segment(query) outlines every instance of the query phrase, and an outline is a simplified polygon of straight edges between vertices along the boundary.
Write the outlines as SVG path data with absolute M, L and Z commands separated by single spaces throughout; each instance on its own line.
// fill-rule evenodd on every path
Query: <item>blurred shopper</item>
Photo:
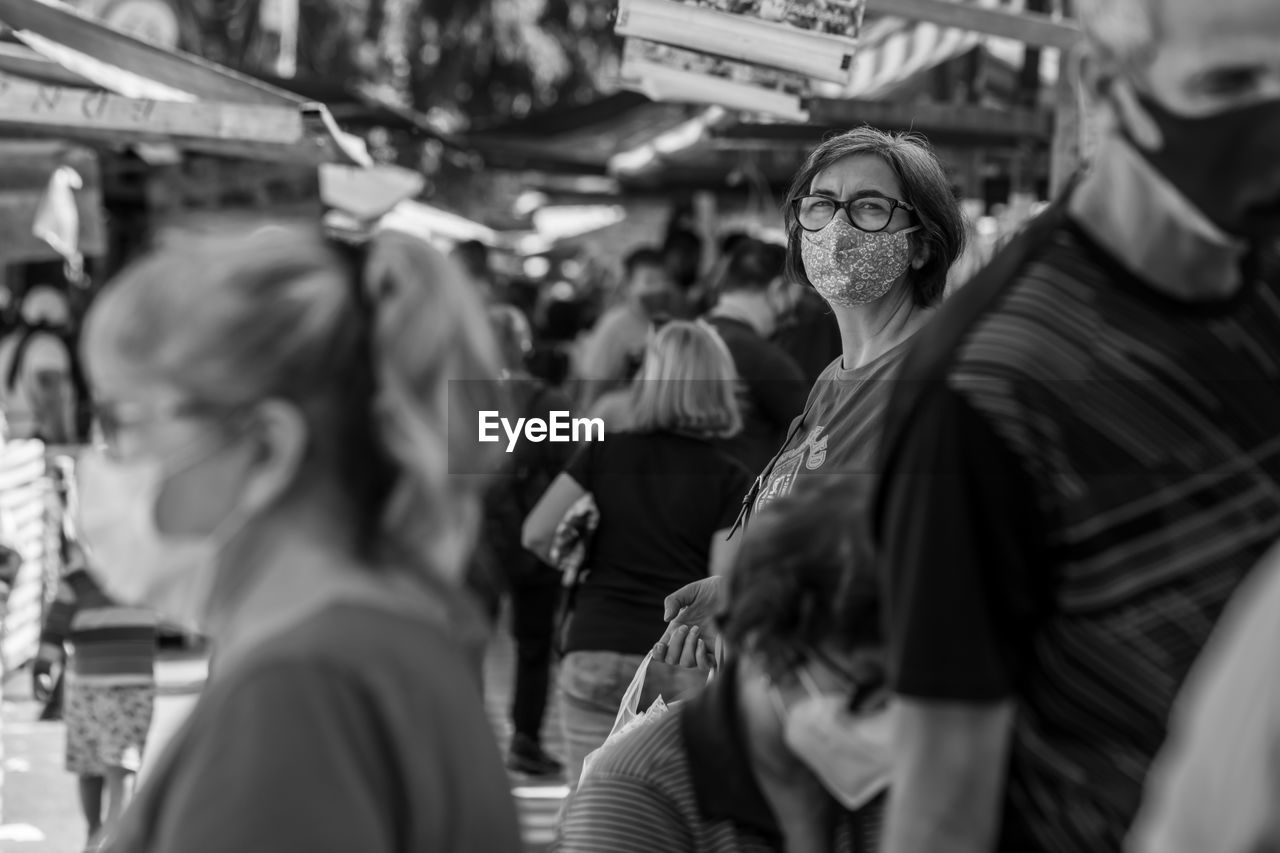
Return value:
M 840 326 L 831 306 L 815 291 L 805 287 L 794 301 L 790 312 L 781 319 L 772 341 L 796 363 L 809 386 L 814 385 L 834 359 L 840 357 L 843 351 Z
M 654 249 L 642 248 L 630 253 L 624 264 L 623 302 L 607 310 L 584 340 L 578 356 L 576 371 L 577 378 L 584 380 L 580 402 L 584 409 L 589 408 L 604 393 L 627 384 L 632 378 L 638 358 L 643 356 L 650 323 L 658 316 L 670 316 L 675 292 L 663 255 Z
M 558 849 L 564 853 L 646 853 L 654 850 L 705 853 L 812 850 L 851 853 L 876 850 L 889 764 L 885 750 L 869 749 L 859 774 L 866 780 L 856 811 L 832 797 L 823 787 L 822 720 L 836 718 L 864 734 L 887 723 L 875 569 L 865 530 L 866 482 L 833 479 L 801 495 L 777 502 L 761 515 L 751 543 L 728 576 L 721 635 L 728 650 L 727 661 L 704 693 L 609 746 L 598 758 L 565 812 Z
M 726 449 L 752 471 L 761 471 L 772 458 L 785 437 L 787 427 L 802 410 L 809 391 L 798 366 L 768 338 L 789 309 L 790 284 L 783 277 L 786 249 L 752 240 L 739 246 L 729 260 L 718 300 L 707 319 L 730 349 L 738 378 L 738 396 L 743 422 L 743 431 L 726 444 Z
M 601 516 L 587 553 L 585 578 L 576 589 L 565 637 L 559 684 L 570 785 L 576 785 L 584 757 L 601 745 L 610 732 L 621 701 L 642 659 L 653 646 L 653 627 L 662 610 L 664 597 L 673 587 L 723 571 L 732 562 L 735 544 L 724 540 L 749 483 L 749 473 L 715 444 L 742 428 L 734 394 L 732 357 L 713 331 L 699 323 L 673 322 L 654 335 L 633 393 L 632 431 L 608 435 L 603 442 L 585 443 L 533 511 L 524 527 L 525 546 L 547 559 L 556 530 L 568 511 L 588 493 L 592 496 Z M 697 673 L 658 665 L 650 667 L 646 695 L 660 694 L 669 699 L 702 683 Z
M 39 652 L 32 669 L 38 697 L 48 681 L 51 667 L 66 658 L 63 709 L 66 739 L 65 768 L 77 777 L 80 802 L 88 829 L 87 850 L 96 850 L 103 829 L 113 827 L 132 794 L 133 780 L 141 767 L 155 703 L 156 618 L 150 610 L 119 605 L 105 594 L 88 571 L 83 552 L 72 535 L 64 536 L 65 572 L 43 627 Z
M 106 845 L 114 853 L 186 853 L 370 851 L 519 851 L 521 845 L 505 772 L 481 700 L 478 665 L 484 635 L 458 589 L 480 518 L 479 478 L 459 474 L 486 470 L 485 445 L 459 441 L 446 446 L 446 436 L 474 433 L 478 409 L 494 409 L 496 357 L 482 305 L 452 264 L 419 241 L 392 233 L 378 236 L 363 253 L 338 249 L 310 229 L 281 226 L 240 234 L 177 237 L 122 273 L 100 296 L 86 321 L 85 344 L 104 442 L 80 460 L 81 522 L 93 565 L 113 596 L 152 605 L 163 615 L 213 637 L 214 664 L 204 694 Z
M 1280 632 L 1280 551 L 1274 547 L 1225 611 L 1211 641 L 1187 679 L 1172 718 L 1170 736 L 1150 774 L 1143 805 L 1127 848 L 1132 853 L 1250 853 L 1280 849 L 1280 766 L 1280 670 L 1277 666 Z
M 683 320 L 695 316 L 692 309 L 693 300 L 697 297 L 696 286 L 701 277 L 704 248 L 704 241 L 698 234 L 687 228 L 678 227 L 669 231 L 664 241 L 662 251 L 667 269 L 678 295 L 671 308 L 672 315 Z
M 493 303 L 502 300 L 491 264 L 489 247 L 477 239 L 460 243 L 453 249 L 452 257 L 465 275 L 468 284 L 485 303 Z
M 38 438 L 52 444 L 67 444 L 75 441 L 77 404 L 76 367 L 69 336 L 71 320 L 70 312 L 65 295 L 51 286 L 37 285 L 27 292 L 22 302 L 20 325 L 0 341 L 0 407 L 4 412 L 10 438 L 23 439 Z
M 888 417 L 877 535 L 883 547 L 899 742 L 886 853 L 993 851 L 1084 853 L 1119 850 L 1138 806 L 1149 764 L 1163 742 L 1172 701 L 1230 595 L 1280 533 L 1280 393 L 1280 281 L 1271 254 L 1280 224 L 1280 9 L 1274 0 L 1090 0 L 1077 7 L 1094 49 L 1094 84 L 1109 121 L 1090 170 L 1053 210 L 1040 216 L 959 292 L 908 360 Z
M 556 476 L 564 469 L 574 451 L 574 444 L 519 441 L 505 461 L 504 472 L 486 493 L 484 521 L 476 557 L 487 566 L 491 584 L 510 594 L 511 628 L 516 648 L 514 689 L 510 711 L 513 733 L 506 765 L 510 770 L 536 776 L 558 774 L 563 766 L 542 748 L 541 732 L 547 703 L 552 659 L 554 626 L 561 587 L 561 575 L 525 549 L 521 541 L 522 525 Z M 532 334 L 525 315 L 512 306 L 496 306 L 489 311 L 503 365 L 502 382 L 506 395 L 504 416 L 549 419 L 551 411 L 570 412 L 571 404 L 565 395 L 528 374 L 525 364 L 532 350 Z M 491 605 L 496 615 L 497 595 Z

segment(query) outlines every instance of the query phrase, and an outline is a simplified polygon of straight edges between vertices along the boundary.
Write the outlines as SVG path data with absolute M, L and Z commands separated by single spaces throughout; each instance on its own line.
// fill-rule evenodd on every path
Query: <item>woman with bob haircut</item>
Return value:
M 672 851 L 683 853 L 739 853 L 745 851 L 868 853 L 876 849 L 890 770 L 883 732 L 888 721 L 875 568 L 863 515 L 870 483 L 855 479 L 823 481 L 814 488 L 770 505 L 759 517 L 751 542 L 725 579 L 725 607 L 718 617 L 725 654 L 714 680 L 701 694 L 610 744 L 595 761 L 562 819 L 557 853 Z M 827 718 L 838 718 L 868 736 L 869 747 L 855 769 L 857 802 L 838 802 L 823 784 L 825 741 L 812 735 Z
M 630 428 L 582 447 L 530 514 L 524 526 L 524 545 L 547 560 L 557 526 L 573 506 L 589 495 L 599 510 L 599 522 L 587 550 L 583 578 L 572 592 L 570 616 L 563 637 L 563 658 L 558 679 L 569 784 L 576 785 L 585 756 L 601 746 L 610 732 L 625 692 L 653 642 L 653 626 L 662 614 L 664 596 L 674 587 L 724 571 L 733 559 L 735 544 L 725 540 L 750 481 L 750 473 L 717 445 L 719 440 L 737 433 L 741 425 L 734 391 L 735 375 L 729 351 L 708 325 L 673 321 L 652 335 L 633 391 Z M 669 700 L 703 683 L 697 672 L 656 663 L 649 668 L 643 703 L 659 694 Z
M 827 302 L 841 330 L 842 354 L 819 376 L 800 415 L 792 422 L 782 446 L 754 483 L 735 529 L 770 503 L 833 476 L 875 476 L 883 418 L 897 374 L 914 336 L 930 319 L 945 290 L 949 271 L 963 251 L 966 233 L 962 211 L 942 164 L 925 140 L 916 134 L 888 133 L 865 125 L 828 139 L 811 152 L 788 190 L 784 213 L 788 240 L 786 266 L 792 280 L 812 288 Z M 704 638 L 713 628 L 709 620 L 715 607 L 716 583 L 681 588 L 671 596 L 663 616 L 672 622 L 660 642 L 667 661 L 680 661 L 688 634 L 696 624 Z
M 407 235 L 380 235 L 362 252 L 336 248 L 316 228 L 276 226 L 173 238 L 127 269 L 102 292 L 89 313 L 83 342 L 98 416 L 99 443 L 79 460 L 80 529 L 106 590 L 212 639 L 214 661 L 203 695 L 104 848 L 113 853 L 230 853 L 251 850 L 303 853 L 423 851 L 520 851 L 521 843 L 507 778 L 482 703 L 476 658 L 484 639 L 477 613 L 457 591 L 475 536 L 483 477 L 456 477 L 450 471 L 487 471 L 486 445 L 446 446 L 446 435 L 472 429 L 495 386 L 497 373 L 493 339 L 482 307 L 450 261 Z

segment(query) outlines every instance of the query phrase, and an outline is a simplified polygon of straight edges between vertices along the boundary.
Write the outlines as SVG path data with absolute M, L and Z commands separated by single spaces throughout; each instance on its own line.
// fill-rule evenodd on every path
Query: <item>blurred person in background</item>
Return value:
M 737 458 L 751 471 L 761 471 L 772 458 L 785 437 L 787 427 L 803 409 L 809 390 L 800 369 L 788 355 L 768 340 L 790 308 L 791 286 L 784 277 L 785 247 L 749 240 L 737 247 L 727 265 L 717 301 L 706 320 L 725 342 L 733 358 L 738 380 L 738 396 L 743 423 L 743 430 L 726 444 L 726 450 Z
M 833 480 L 770 506 L 759 518 L 752 548 L 743 551 L 725 581 L 726 595 L 720 621 L 725 661 L 706 690 L 652 723 L 622 737 L 603 751 L 566 809 L 557 849 L 562 853 L 646 853 L 651 850 L 726 853 L 752 851 L 858 853 L 877 849 L 889 764 L 886 751 L 874 748 L 864 753 L 858 802 L 841 803 L 824 788 L 826 719 L 837 719 L 859 733 L 873 733 L 887 723 L 876 567 L 868 545 L 864 516 L 870 488 L 860 480 Z M 705 668 L 711 663 L 707 642 L 681 637 L 682 653 Z M 884 736 L 869 734 L 872 744 L 884 743 Z
M 491 263 L 489 247 L 479 240 L 471 240 L 460 243 L 454 247 L 451 256 L 465 274 L 468 284 L 480 297 L 485 304 L 501 301 L 502 297 Z
M 798 365 L 809 387 L 814 384 L 835 358 L 839 358 L 843 350 L 840 327 L 832 308 L 817 292 L 807 287 L 797 286 L 798 290 L 792 302 L 792 310 L 780 320 L 772 341 Z
M 1280 370 L 1280 157 L 1280 5 L 1271 0 L 1083 0 L 1075 5 L 1088 49 L 1085 82 L 1100 110 L 1099 141 L 1089 167 L 1049 211 L 1036 218 L 948 303 L 906 363 L 887 416 L 875 531 L 885 564 L 886 616 L 898 743 L 885 853 L 1095 853 L 1122 850 L 1179 689 L 1230 598 L 1280 535 L 1280 398 L 1275 389 Z M 1215 837 L 1208 849 L 1228 849 Z
M 27 292 L 22 302 L 20 324 L 0 341 L 0 406 L 4 412 L 10 438 L 24 439 L 37 438 L 52 444 L 67 444 L 76 441 L 77 390 L 75 357 L 70 342 L 71 316 L 66 297 L 59 290 L 47 285 L 36 285 Z
M 513 733 L 506 763 L 510 770 L 534 776 L 558 775 L 563 769 L 561 763 L 543 749 L 541 734 L 547 703 L 552 663 L 554 626 L 561 590 L 561 574 L 523 547 L 521 539 L 523 524 L 551 483 L 570 461 L 575 445 L 568 443 L 521 441 L 505 459 L 502 472 L 487 491 L 484 503 L 484 518 L 476 558 L 494 590 L 490 611 L 497 616 L 498 597 L 503 591 L 510 595 L 512 635 L 515 641 L 514 689 L 510 711 Z M 532 333 L 525 315 L 512 306 L 494 306 L 489 311 L 502 362 L 502 383 L 506 399 L 503 416 L 550 419 L 550 412 L 569 412 L 572 404 L 562 392 L 533 377 L 524 366 L 532 350 Z
M 704 247 L 704 241 L 698 234 L 685 228 L 675 228 L 668 233 L 663 243 L 662 252 L 668 272 L 679 296 L 670 307 L 673 318 L 688 319 L 694 316 L 692 302 L 696 296 L 695 287 L 701 278 Z
M 48 691 L 52 667 L 63 664 L 65 656 L 62 718 L 66 727 L 65 768 L 77 777 L 79 797 L 88 830 L 87 851 L 96 851 L 104 828 L 109 830 L 118 820 L 132 794 L 133 781 L 140 770 L 156 700 L 155 667 L 157 648 L 157 621 L 149 609 L 121 605 L 106 595 L 92 576 L 74 530 L 75 494 L 70 482 L 62 492 L 67 509 L 61 538 L 64 570 L 55 600 L 49 610 L 41 632 L 39 652 L 33 665 L 34 695 L 39 698 Z
M 655 249 L 641 248 L 632 252 L 625 260 L 622 290 L 623 301 L 607 310 L 582 342 L 575 367 L 575 375 L 583 381 L 579 403 L 585 411 L 604 393 L 627 384 L 633 376 L 638 359 L 643 356 L 651 322 L 658 316 L 672 316 L 672 306 L 676 293 L 664 256 Z
M 517 852 L 522 848 L 506 774 L 484 710 L 479 682 L 484 626 L 459 589 L 480 520 L 482 477 L 458 474 L 490 470 L 491 446 L 447 439 L 473 432 L 478 410 L 496 408 L 497 357 L 480 299 L 448 260 L 414 238 L 387 232 L 360 251 L 324 240 L 318 229 L 277 226 L 205 236 L 177 235 L 125 271 L 101 293 L 88 316 L 84 340 L 102 438 L 79 462 L 80 527 L 94 568 L 109 593 L 211 636 L 215 665 L 194 710 L 105 844 L 110 853 L 228 853 L 255 849 L 297 853 L 457 850 Z
M 750 480 L 748 471 L 718 446 L 720 441 L 740 431 L 731 355 L 713 331 L 704 325 L 679 321 L 668 324 L 651 339 L 633 395 L 630 431 L 607 435 L 603 442 L 585 443 L 535 508 L 524 527 L 524 545 L 547 560 L 558 525 L 572 507 L 589 494 L 599 509 L 599 522 L 589 546 L 581 582 L 574 590 L 558 680 L 570 786 L 577 785 L 585 756 L 600 746 L 609 734 L 622 699 L 640 663 L 653 646 L 652 627 L 662 611 L 664 595 L 678 585 L 727 570 L 737 545 L 725 539 Z M 700 685 L 706 676 L 656 663 L 648 672 L 644 696 L 671 699 Z

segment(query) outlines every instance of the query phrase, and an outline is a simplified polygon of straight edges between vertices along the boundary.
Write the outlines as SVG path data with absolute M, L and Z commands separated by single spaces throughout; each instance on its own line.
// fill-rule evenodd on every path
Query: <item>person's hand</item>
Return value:
M 666 598 L 664 602 L 664 618 L 669 624 L 655 648 L 654 657 L 672 665 L 696 666 L 698 657 L 698 641 L 702 641 L 709 658 L 717 633 L 714 619 L 719 609 L 721 578 L 713 576 L 687 585 Z M 695 626 L 698 630 L 690 644 L 690 633 Z M 690 646 L 686 655 L 686 645 Z M 681 663 L 687 660 L 691 663 Z
M 699 669 L 708 672 L 715 668 L 716 663 L 712 643 L 702 637 L 699 626 L 679 625 L 669 630 L 670 638 L 666 636 L 655 645 L 653 652 L 654 659 L 674 666 Z
M 34 698 L 41 703 L 47 703 L 52 695 L 55 680 L 53 676 L 53 669 L 57 655 L 45 644 L 40 650 L 32 664 L 32 688 Z

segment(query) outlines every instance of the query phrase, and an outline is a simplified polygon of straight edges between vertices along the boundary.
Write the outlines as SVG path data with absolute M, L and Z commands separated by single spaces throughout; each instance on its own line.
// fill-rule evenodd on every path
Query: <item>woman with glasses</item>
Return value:
M 105 845 L 112 853 L 322 853 L 435 851 L 519 851 L 521 845 L 508 783 L 481 699 L 476 655 L 484 639 L 474 614 L 455 595 L 479 518 L 479 478 L 453 475 L 486 470 L 482 444 L 446 443 L 446 436 L 470 434 L 496 383 L 451 381 L 497 377 L 495 349 L 483 308 L 448 260 L 411 238 L 380 235 L 362 255 L 334 248 L 312 229 L 274 227 L 268 230 L 175 239 L 128 269 L 102 293 L 88 315 L 84 346 L 102 431 L 101 443 L 79 461 L 80 528 L 103 586 L 122 601 L 148 605 L 167 618 L 212 638 L 215 662 L 200 700 Z
M 915 334 L 927 323 L 946 286 L 948 271 L 961 254 L 965 240 L 964 217 L 943 167 L 930 147 L 917 135 L 888 133 L 864 126 L 825 141 L 809 155 L 788 192 L 784 218 L 788 237 L 786 267 L 791 279 L 811 287 L 826 301 L 840 328 L 843 353 L 818 377 L 801 415 L 792 422 L 782 446 L 754 483 L 735 530 L 766 505 L 832 476 L 872 476 L 876 469 L 882 415 L 892 393 L 893 380 Z M 701 624 L 704 641 L 710 632 L 706 620 L 715 604 L 715 582 L 679 589 L 668 601 L 666 619 L 676 618 L 663 637 L 660 650 L 669 662 L 679 662 L 691 626 Z
M 868 485 L 858 480 L 828 482 L 772 505 L 758 518 L 751 551 L 743 551 L 726 580 L 726 606 L 718 619 L 728 654 L 705 691 L 610 745 L 598 757 L 565 811 L 558 853 L 677 851 L 684 853 L 738 853 L 742 851 L 870 853 L 876 849 L 888 776 L 886 700 L 876 605 L 876 576 L 861 515 Z M 827 792 L 830 763 L 824 759 L 832 721 L 840 723 L 840 735 L 861 738 L 861 759 L 837 770 L 854 785 L 839 785 L 852 793 L 840 801 Z

